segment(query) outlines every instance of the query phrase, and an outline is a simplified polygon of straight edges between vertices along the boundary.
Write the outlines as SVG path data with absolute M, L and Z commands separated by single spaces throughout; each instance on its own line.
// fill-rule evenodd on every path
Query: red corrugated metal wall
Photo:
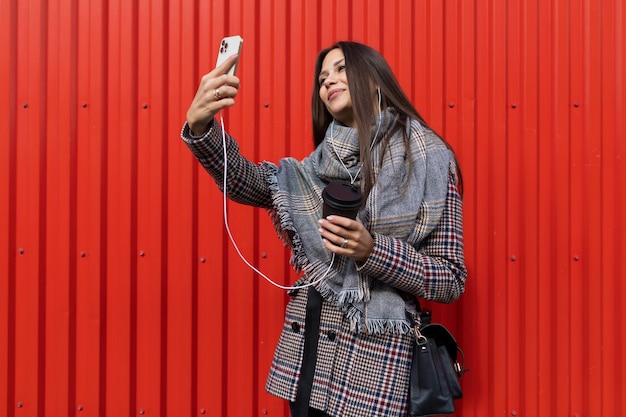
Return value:
M 257 276 L 239 258 L 225 234 L 220 193 L 177 137 L 200 76 L 214 66 L 217 44 L 222 35 L 240 33 L 245 40 L 239 74 L 243 82 L 237 106 L 224 114 L 227 125 L 251 160 L 275 160 L 287 154 L 302 157 L 311 150 L 309 105 L 315 52 L 339 39 L 362 40 L 383 52 L 424 117 L 455 146 L 464 172 L 467 263 L 470 273 L 466 295 L 452 306 L 433 306 L 437 316 L 456 331 L 469 366 L 458 416 L 603 417 L 622 415 L 626 404 L 625 320 L 626 198 L 624 153 L 626 130 L 626 8 L 621 0 L 363 0 L 255 0 L 221 1 L 187 0 L 0 0 L 0 373 L 0 416 L 214 416 L 287 415 L 283 402 L 264 393 L 264 381 L 281 325 L 286 295 Z M 286 285 L 294 279 L 286 254 L 264 212 L 229 204 L 229 224 L 243 254 L 269 276 Z

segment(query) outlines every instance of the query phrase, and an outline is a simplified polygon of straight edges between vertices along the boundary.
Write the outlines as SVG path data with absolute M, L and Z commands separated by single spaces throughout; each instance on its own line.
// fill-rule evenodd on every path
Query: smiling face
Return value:
M 336 48 L 329 51 L 322 63 L 321 70 L 318 77 L 319 87 L 319 96 L 328 111 L 334 118 L 348 126 L 354 127 L 354 117 L 351 97 L 347 78 L 344 52 L 340 49 Z

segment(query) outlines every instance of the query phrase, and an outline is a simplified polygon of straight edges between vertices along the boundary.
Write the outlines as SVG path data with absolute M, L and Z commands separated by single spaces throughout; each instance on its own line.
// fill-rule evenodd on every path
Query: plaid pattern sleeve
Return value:
M 228 197 L 236 202 L 257 207 L 272 208 L 271 194 L 266 179 L 266 172 L 262 167 L 251 162 L 240 154 L 238 144 L 228 133 L 224 132 L 226 141 L 227 179 Z M 182 127 L 181 137 L 196 158 L 204 168 L 214 179 L 218 187 L 223 191 L 223 178 L 225 163 L 221 127 L 214 118 L 209 125 L 209 130 L 201 137 L 192 137 L 187 123 Z
M 416 248 L 397 238 L 375 234 L 375 243 L 373 251 L 367 261 L 360 267 L 360 271 L 382 281 L 389 285 L 418 297 L 437 302 L 450 303 L 459 298 L 464 291 L 467 272 L 464 261 L 462 226 L 462 201 L 457 188 L 454 174 L 450 173 L 443 213 L 437 226 Z

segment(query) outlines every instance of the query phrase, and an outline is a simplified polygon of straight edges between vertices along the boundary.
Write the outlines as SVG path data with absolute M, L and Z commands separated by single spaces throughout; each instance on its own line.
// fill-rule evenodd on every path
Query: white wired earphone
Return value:
M 225 227 L 230 240 L 238 255 L 243 260 L 245 264 L 271 284 L 278 288 L 286 290 L 291 290 L 305 288 L 312 286 L 325 279 L 333 266 L 336 254 L 333 252 L 330 264 L 325 272 L 320 278 L 298 286 L 284 286 L 275 282 L 255 267 L 244 257 L 235 241 L 230 229 L 228 221 L 227 204 L 227 176 L 228 166 L 225 128 L 222 114 L 220 110 L 220 122 L 222 129 L 222 138 L 224 165 L 223 180 L 223 211 Z M 380 88 L 377 88 L 378 96 L 379 115 L 381 111 L 381 102 L 382 100 Z M 381 123 L 379 119 L 377 131 L 370 147 L 371 149 L 377 138 L 380 128 Z M 351 178 L 353 184 L 360 172 L 361 168 L 359 169 L 354 177 L 348 172 Z M 341 164 L 345 166 L 341 158 L 337 155 Z M 331 144 L 334 151 L 334 145 L 331 140 Z M 332 126 L 331 128 L 331 138 L 332 136 Z

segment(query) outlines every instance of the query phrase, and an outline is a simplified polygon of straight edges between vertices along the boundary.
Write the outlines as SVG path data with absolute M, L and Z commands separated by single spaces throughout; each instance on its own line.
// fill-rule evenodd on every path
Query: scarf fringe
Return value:
M 339 293 L 334 292 L 331 287 L 323 283 L 317 287 L 318 290 L 323 297 L 339 307 L 345 312 L 347 312 L 349 305 L 363 301 L 362 298 L 357 290 L 343 291 Z
M 405 335 L 410 333 L 412 329 L 406 321 L 400 320 L 396 320 L 383 319 L 379 320 L 366 320 L 367 332 L 370 334 L 386 334 L 390 333 L 397 334 L 401 334 Z
M 364 332 L 368 334 L 401 334 L 403 335 L 411 333 L 412 329 L 411 325 L 406 320 L 400 319 L 377 319 L 363 318 L 363 314 L 359 309 L 351 305 L 345 313 L 350 322 L 350 326 L 351 330 L 360 333 Z

